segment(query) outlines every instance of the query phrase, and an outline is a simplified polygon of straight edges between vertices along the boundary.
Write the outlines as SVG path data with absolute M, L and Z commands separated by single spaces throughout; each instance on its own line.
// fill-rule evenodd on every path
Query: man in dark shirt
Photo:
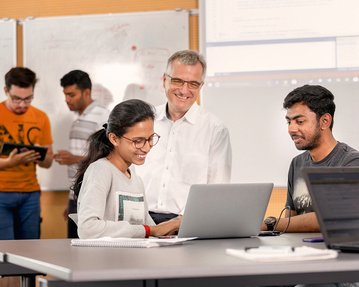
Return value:
M 306 150 L 303 153 L 293 158 L 289 169 L 288 180 L 288 189 L 286 207 L 286 218 L 282 218 L 276 226 L 276 230 L 283 231 L 288 227 L 287 232 L 319 232 L 320 228 L 313 208 L 311 199 L 301 173 L 302 167 L 341 166 L 359 166 L 359 152 L 346 144 L 337 141 L 334 137 L 332 132 L 335 108 L 334 97 L 330 91 L 321 86 L 309 85 L 305 85 L 294 90 L 288 94 L 284 101 L 283 106 L 287 111 L 286 118 L 288 125 L 288 132 L 298 150 Z M 264 223 L 263 227 L 264 231 L 267 227 Z M 290 217 L 290 224 L 288 225 L 289 215 Z

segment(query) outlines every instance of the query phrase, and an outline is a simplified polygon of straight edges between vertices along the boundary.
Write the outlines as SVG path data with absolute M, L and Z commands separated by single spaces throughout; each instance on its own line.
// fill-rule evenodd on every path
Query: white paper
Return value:
M 334 250 L 324 249 L 320 249 L 304 246 L 292 248 L 288 246 L 282 246 L 281 248 L 268 246 L 263 246 L 256 248 L 251 248 L 250 250 L 238 249 L 226 249 L 226 254 L 230 255 L 244 259 L 256 261 L 268 262 L 277 261 L 292 261 L 313 260 L 330 259 L 338 257 L 338 252 Z
M 167 238 L 163 239 L 157 238 L 120 238 L 102 237 L 104 238 L 88 239 L 71 239 L 71 246 L 104 247 L 111 247 L 146 248 L 166 246 L 181 244 L 187 241 L 195 239 L 197 237 L 183 238 Z

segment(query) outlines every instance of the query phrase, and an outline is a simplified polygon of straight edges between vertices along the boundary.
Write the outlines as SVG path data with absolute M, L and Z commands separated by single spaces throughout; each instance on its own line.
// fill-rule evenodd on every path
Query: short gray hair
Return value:
M 177 60 L 181 63 L 185 65 L 194 65 L 198 63 L 198 62 L 201 64 L 203 72 L 202 74 L 203 78 L 205 77 L 207 64 L 203 56 L 195 51 L 191 50 L 181 50 L 183 51 L 178 51 L 173 54 L 168 60 L 167 65 L 167 72 L 171 66 L 172 63 Z

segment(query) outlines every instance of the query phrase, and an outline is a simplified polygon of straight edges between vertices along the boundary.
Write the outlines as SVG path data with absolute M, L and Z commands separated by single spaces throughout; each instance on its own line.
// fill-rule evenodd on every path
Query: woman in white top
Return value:
M 140 237 L 157 236 L 173 234 L 178 230 L 181 220 L 175 219 L 156 226 L 148 213 L 144 192 L 144 187 L 141 180 L 130 167 L 132 164 L 143 165 L 147 154 L 158 141 L 160 136 L 155 133 L 153 128 L 154 114 L 153 108 L 143 101 L 134 99 L 122 102 L 113 109 L 108 119 L 108 123 L 104 125 L 104 129 L 100 130 L 92 135 L 89 140 L 88 153 L 80 165 L 74 186 L 74 191 L 78 199 L 78 233 L 80 238 L 97 238 L 106 236 L 115 237 Z

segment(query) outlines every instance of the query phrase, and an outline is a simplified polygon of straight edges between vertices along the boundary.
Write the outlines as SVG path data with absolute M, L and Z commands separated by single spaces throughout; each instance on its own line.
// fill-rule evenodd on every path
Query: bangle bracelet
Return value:
M 145 238 L 149 238 L 150 234 L 150 226 L 148 225 L 143 225 L 145 229 Z

